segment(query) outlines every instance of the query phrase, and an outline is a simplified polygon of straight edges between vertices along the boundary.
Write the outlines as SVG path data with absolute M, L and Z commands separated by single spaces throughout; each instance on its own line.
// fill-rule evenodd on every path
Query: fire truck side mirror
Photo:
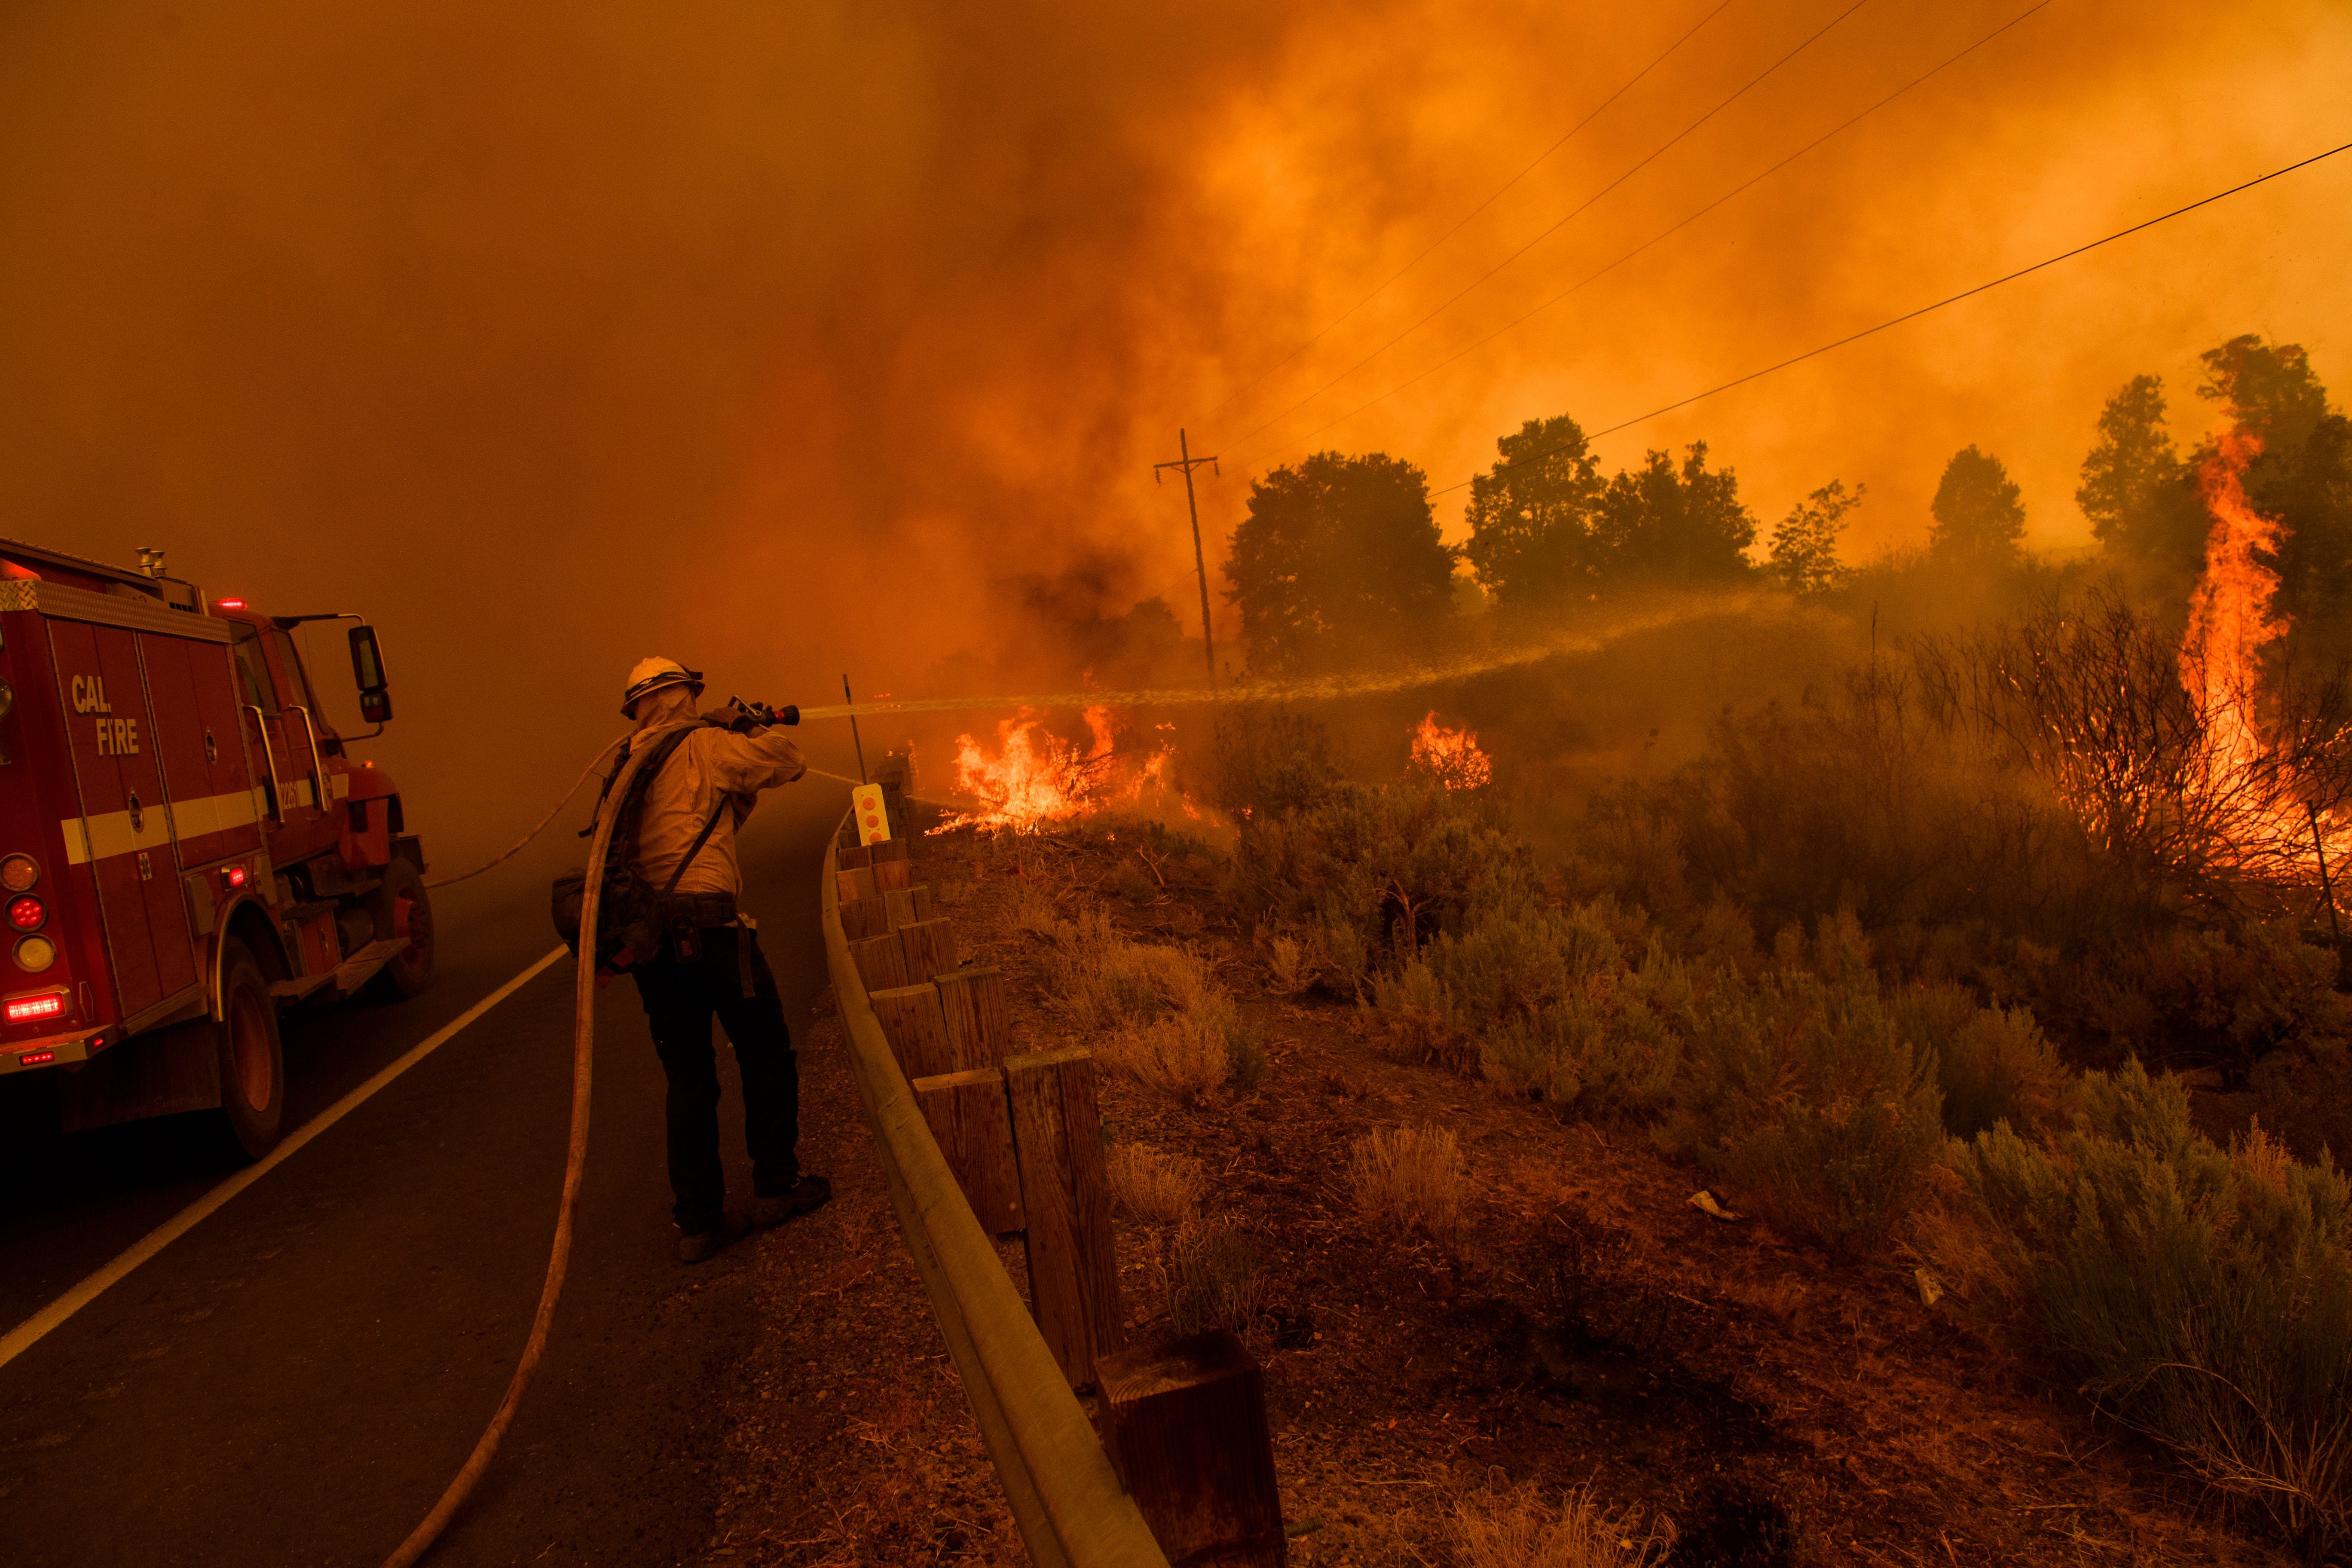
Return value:
M 348 634 L 354 676 L 358 689 L 362 721 L 381 725 L 393 718 L 393 708 L 380 651 L 373 626 L 363 624 L 353 626 Z

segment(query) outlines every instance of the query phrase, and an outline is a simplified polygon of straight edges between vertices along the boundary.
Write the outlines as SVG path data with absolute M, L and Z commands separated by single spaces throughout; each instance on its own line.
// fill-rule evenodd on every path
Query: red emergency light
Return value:
M 249 880 L 250 873 L 246 866 L 240 864 L 222 867 L 221 877 L 225 887 L 233 889 L 244 888 Z
M 55 1060 L 55 1052 L 51 1050 L 42 1050 L 19 1054 L 19 1067 L 28 1067 L 47 1064 Z
M 28 932 L 39 930 L 46 921 L 46 908 L 38 898 L 29 895 L 24 895 L 10 900 L 6 907 L 7 921 L 16 930 Z
M 12 1025 L 29 1021 L 62 1016 L 66 1009 L 66 1001 L 63 993 L 50 993 L 43 994 L 10 999 L 5 1003 L 5 1015 L 7 1022 Z

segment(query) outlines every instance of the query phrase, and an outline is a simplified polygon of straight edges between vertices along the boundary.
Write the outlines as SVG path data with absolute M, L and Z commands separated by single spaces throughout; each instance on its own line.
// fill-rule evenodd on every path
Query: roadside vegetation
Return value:
M 2102 412 L 2078 496 L 2104 553 L 2061 568 L 2025 552 L 2023 500 L 1997 457 L 1969 446 L 1944 471 L 1923 547 L 1851 567 L 1838 541 L 1864 492 L 1832 480 L 1767 531 L 1704 445 L 1605 477 L 1572 419 L 1529 421 L 1473 488 L 1466 547 L 1441 547 L 1417 471 L 1391 458 L 1323 457 L 1260 483 L 1228 567 L 1257 672 L 1307 677 L 1365 652 L 1434 653 L 1636 612 L 1703 589 L 1720 607 L 1558 660 L 1465 679 L 1453 694 L 1496 749 L 1489 776 L 1412 772 L 1361 740 L 1387 708 L 1230 710 L 1181 744 L 1192 795 L 1226 831 L 1099 822 L 1067 831 L 1097 866 L 1093 896 L 1023 882 L 1011 918 L 1038 952 L 1049 1005 L 1138 1091 L 1222 1133 L 1300 1054 L 1269 1049 L 1266 1018 L 1318 1019 L 1393 1066 L 1598 1139 L 1646 1144 L 1714 1223 L 1744 1219 L 1811 1250 L 1823 1279 L 1896 1281 L 1919 1310 L 2089 1415 L 2165 1448 L 2211 1498 L 2313 1562 L 2352 1545 L 2352 1009 L 2317 863 L 2352 805 L 2352 573 L 2351 432 L 2297 348 L 2243 338 L 2208 353 L 2202 393 L 2261 441 L 2242 476 L 2284 634 L 2250 645 L 2260 695 L 2184 678 L 2208 510 L 2198 476 L 2215 446 L 2174 444 L 2160 382 L 2137 377 Z M 1349 1132 L 1313 1192 L 1317 1247 L 1351 1215 L 1353 1257 L 1416 1258 L 1422 1293 L 1442 1304 L 1504 1254 L 1547 1280 L 1535 1382 L 1591 1393 L 1611 1357 L 1696 1363 L 1688 1291 L 1662 1282 L 1601 1209 L 1502 1204 L 1507 1168 L 1440 1118 L 1338 1111 Z M 1157 1305 L 1171 1323 L 1279 1334 L 1301 1321 L 1275 1237 L 1242 1218 L 1225 1173 L 1257 1157 L 1259 1191 L 1301 1192 L 1269 1133 L 1216 1168 L 1138 1142 L 1111 1150 L 1113 1197 L 1144 1236 Z M 1766 1492 L 1720 1491 L 1683 1533 L 1559 1487 L 1460 1492 L 1441 1549 L 1464 1564 L 1709 1561 L 1707 1540 L 1768 1535 L 1789 1561 L 1804 1533 Z M 1797 1331 L 1811 1285 L 1789 1279 L 1738 1287 L 1753 1313 Z M 1324 1065 L 1317 1094 L 1346 1109 L 1374 1092 L 1346 1065 Z M 1129 914 L 1171 905 L 1192 923 L 1139 937 Z M 1171 856 L 1201 868 L 1185 898 L 1162 870 Z

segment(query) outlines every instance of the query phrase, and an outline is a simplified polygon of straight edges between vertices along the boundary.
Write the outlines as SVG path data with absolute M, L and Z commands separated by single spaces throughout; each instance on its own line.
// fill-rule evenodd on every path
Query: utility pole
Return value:
M 1212 467 L 1213 474 L 1219 474 L 1214 455 L 1195 459 L 1190 457 L 1186 432 L 1180 427 L 1180 460 L 1154 464 L 1155 483 L 1160 482 L 1161 470 L 1173 468 L 1183 471 L 1196 556 L 1196 571 L 1199 580 L 1204 647 L 1211 689 L 1216 685 L 1216 670 L 1210 618 L 1210 602 L 1192 477 L 1193 468 L 1205 464 Z

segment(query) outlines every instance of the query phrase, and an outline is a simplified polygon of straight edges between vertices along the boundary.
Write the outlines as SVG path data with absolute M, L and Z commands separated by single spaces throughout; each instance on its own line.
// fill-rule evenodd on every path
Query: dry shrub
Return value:
M 1898 1029 L 1916 1050 L 1932 1051 L 1942 1096 L 1941 1119 L 1948 1134 L 1966 1141 L 2004 1121 L 2022 1130 L 2063 1126 L 2073 1092 L 2073 1076 L 2028 1010 L 1981 1007 L 1971 994 L 1952 984 L 1922 986 L 1899 996 L 1893 1006 Z
M 1276 935 L 1268 940 L 1266 953 L 1269 976 L 1277 993 L 1291 994 L 1303 990 L 1313 977 L 1314 969 L 1307 943 L 1294 938 Z
M 2086 1075 L 2072 1131 L 2050 1142 L 2030 1142 L 2001 1125 L 1955 1153 L 1954 1163 L 1996 1237 L 1995 1290 L 2105 1410 L 2170 1447 L 2209 1482 L 2263 1509 L 2315 1560 L 2352 1537 L 2352 1184 L 2329 1163 L 2298 1163 L 2258 1128 L 2225 1150 L 2194 1129 L 2186 1094 L 2175 1078 L 2150 1078 L 2135 1060 L 2115 1074 Z
M 1467 1178 L 1456 1135 L 1450 1130 L 1425 1127 L 1375 1131 L 1358 1140 L 1352 1147 L 1349 1172 L 1359 1208 L 1370 1216 L 1395 1218 L 1407 1229 L 1417 1227 L 1439 1240 L 1451 1237 L 1459 1226 Z
M 1503 1496 L 1475 1495 L 1456 1502 L 1454 1521 L 1456 1551 L 1463 1568 L 1646 1568 L 1664 1561 L 1677 1535 L 1671 1521 L 1664 1515 L 1646 1521 L 1637 1505 L 1611 1510 L 1596 1500 L 1589 1486 L 1563 1495 L 1557 1508 L 1546 1506 L 1538 1489 L 1532 1483 Z
M 1932 1062 L 1905 1039 L 1867 963 L 1867 945 L 1850 915 L 1821 921 L 1811 950 L 1794 929 L 1782 934 L 1773 969 L 1746 996 L 1726 995 L 1697 1014 L 1673 1110 L 1656 1135 L 1660 1145 L 1730 1183 L 1740 1198 L 1778 1223 L 1843 1252 L 1864 1252 L 1879 1245 L 1909 1205 L 1941 1149 L 1940 1090 Z
M 1206 1181 L 1202 1163 L 1189 1156 L 1163 1153 L 1141 1143 L 1111 1147 L 1106 1157 L 1106 1178 L 1113 1202 L 1139 1221 L 1156 1224 L 1172 1224 L 1185 1220 L 1196 1211 Z
M 1237 1333 L 1246 1331 L 1265 1310 L 1266 1285 L 1264 1255 L 1256 1239 L 1240 1223 L 1223 1217 L 1188 1223 L 1172 1237 L 1163 1275 L 1171 1325 L 1180 1335 L 1222 1328 Z
M 1232 1061 L 1223 1029 L 1214 1019 L 1195 1014 L 1174 1014 L 1115 1031 L 1099 1041 L 1097 1048 L 1103 1061 L 1139 1081 L 1189 1104 L 1197 1102 L 1223 1086 L 1232 1074 Z
M 1643 917 L 1605 900 L 1558 908 L 1529 902 L 1489 911 L 1458 934 L 1443 934 L 1401 968 L 1374 977 L 1372 997 L 1400 1053 L 1482 1075 L 1510 1093 L 1569 1103 L 1596 1114 L 1653 1115 L 1667 1098 L 1680 1064 L 1681 1042 L 1706 984 L 1706 976 L 1653 941 L 1643 942 Z M 1638 966 L 1624 957 L 1628 942 L 1643 942 Z
M 1231 996 L 1216 980 L 1207 962 L 1186 949 L 1132 942 L 1118 932 L 1103 911 L 1091 910 L 1051 933 L 1058 951 L 1049 968 L 1064 1008 L 1080 1027 L 1100 1033 L 1103 1059 L 1144 1083 L 1191 1102 L 1230 1084 L 1244 1089 L 1254 1084 L 1264 1065 L 1264 1056 Z

